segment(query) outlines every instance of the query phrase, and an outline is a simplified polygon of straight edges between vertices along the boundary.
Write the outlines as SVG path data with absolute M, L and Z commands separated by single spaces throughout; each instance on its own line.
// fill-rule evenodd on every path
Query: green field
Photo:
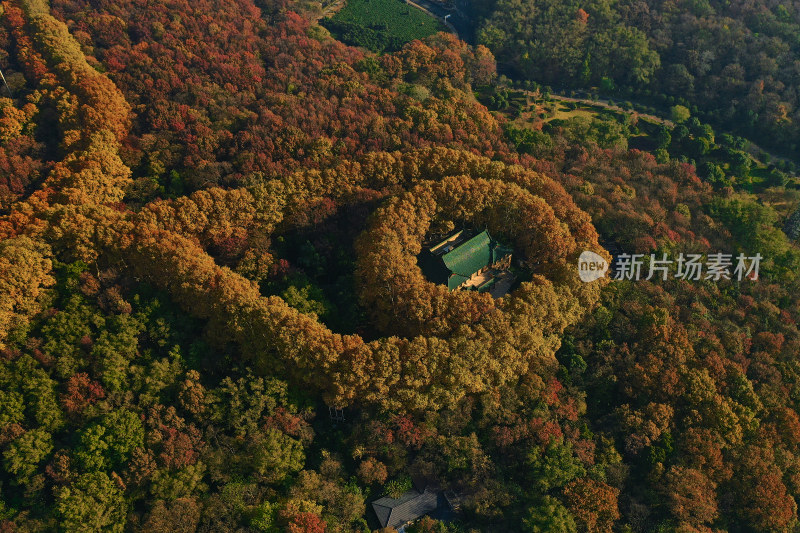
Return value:
M 401 0 L 348 0 L 347 5 L 332 17 L 322 22 L 337 38 L 348 44 L 365 47 L 377 51 L 390 51 L 398 49 L 405 43 L 415 39 L 421 39 L 447 29 L 439 20 Z
M 586 107 L 580 107 L 571 109 L 561 104 L 557 106 L 557 107 L 553 116 L 546 119 L 546 121 L 557 119 L 566 120 L 581 116 L 590 119 L 599 118 L 600 114 L 598 111 L 590 109 Z

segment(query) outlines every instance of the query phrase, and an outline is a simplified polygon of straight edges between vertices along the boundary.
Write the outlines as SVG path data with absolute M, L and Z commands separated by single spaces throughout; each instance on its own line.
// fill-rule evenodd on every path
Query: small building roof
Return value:
M 463 276 L 468 278 L 473 274 L 482 268 L 491 263 L 492 255 L 491 236 L 484 230 L 452 250 L 442 256 L 442 260 L 447 268 L 456 275 Z
M 440 506 L 440 491 L 436 491 L 427 489 L 422 492 L 412 489 L 404 494 L 399 498 L 384 497 L 372 502 L 373 509 L 382 527 L 397 528 L 434 511 Z
M 454 290 L 470 279 L 475 273 L 512 253 L 512 249 L 501 245 L 492 239 L 489 233 L 485 230 L 467 239 L 464 231 L 462 230 L 439 242 L 422 253 L 418 260 L 429 279 L 435 283 L 442 283 L 447 285 L 449 289 Z
M 457 245 L 465 238 L 464 231 L 463 229 L 449 235 L 449 236 L 440 242 L 429 248 L 429 250 L 432 254 L 441 255 Z

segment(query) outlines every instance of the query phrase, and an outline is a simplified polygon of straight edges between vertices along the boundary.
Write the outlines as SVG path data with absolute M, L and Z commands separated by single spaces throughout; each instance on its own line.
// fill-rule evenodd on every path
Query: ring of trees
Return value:
M 368 228 L 356 243 L 357 269 L 361 300 L 376 325 L 383 333 L 412 337 L 416 335 L 448 337 L 458 332 L 460 327 L 478 324 L 497 310 L 511 312 L 512 324 L 538 329 L 544 332 L 559 332 L 574 319 L 573 312 L 597 301 L 597 286 L 580 282 L 575 269 L 578 254 L 585 248 L 598 249 L 596 240 L 578 242 L 567 224 L 560 220 L 549 202 L 516 184 L 495 180 L 475 179 L 462 175 L 447 177 L 437 182 L 420 182 L 410 190 L 393 198 L 374 214 Z M 427 279 L 416 262 L 424 240 L 432 228 L 447 230 L 463 223 L 488 229 L 493 236 L 514 245 L 515 252 L 534 273 L 532 281 L 523 283 L 507 297 L 495 300 L 489 294 L 472 291 L 452 291 Z M 528 321 L 536 316 L 536 326 Z
M 558 324 L 547 317 L 559 299 L 544 280 L 530 285 L 531 298 L 518 298 L 508 304 L 520 308 L 515 313 L 491 313 L 475 325 L 463 325 L 447 338 L 420 335 L 409 338 L 389 336 L 367 343 L 360 336 L 336 334 L 309 315 L 298 312 L 277 296 L 262 297 L 256 284 L 218 263 L 205 252 L 203 243 L 212 236 L 246 224 L 268 235 L 282 220 L 288 224 L 299 205 L 325 197 L 343 198 L 360 190 L 373 190 L 385 195 L 411 188 L 422 179 L 451 181 L 450 176 L 479 176 L 515 184 L 543 198 L 558 218 L 564 221 L 577 242 L 597 240 L 588 216 L 576 207 L 564 190 L 546 177 L 461 151 L 435 148 L 402 154 L 375 153 L 324 171 L 309 170 L 259 184 L 246 191 L 210 190 L 173 202 L 156 202 L 136 214 L 108 207 L 107 203 L 119 197 L 119 184 L 129 179 L 129 171 L 118 163 L 113 133 L 119 128 L 108 126 L 111 134 L 76 143 L 70 165 L 50 176 L 50 184 L 60 192 L 50 200 L 63 203 L 50 205 L 46 194 L 2 223 L 1 232 L 14 237 L 22 226 L 41 233 L 77 261 L 119 263 L 136 279 L 145 280 L 164 290 L 189 313 L 208 320 L 209 338 L 237 342 L 242 354 L 263 372 L 284 377 L 321 393 L 329 404 L 369 403 L 409 410 L 451 405 L 466 394 L 483 392 L 525 377 L 544 386 L 544 373 L 552 371 L 560 330 L 573 320 L 580 306 L 565 306 Z M 95 165 L 93 156 L 106 153 L 95 146 L 102 140 L 111 152 Z M 55 218 L 61 221 L 56 232 L 43 221 Z M 546 317 L 550 330 L 540 326 Z M 214 214 L 198 218 L 197 212 Z
M 437 183 L 445 200 L 441 203 L 458 219 L 459 198 L 468 199 L 481 187 L 506 188 L 522 201 L 531 193 L 531 209 L 548 213 L 546 205 L 560 222 L 552 231 L 571 243 L 597 242 L 588 215 L 578 209 L 562 188 L 544 176 L 461 151 L 437 148 L 401 154 L 377 153 L 323 172 L 310 170 L 243 191 L 211 191 L 174 202 L 160 202 L 137 213 L 126 213 L 89 202 L 79 210 L 60 210 L 72 222 L 51 237 L 58 249 L 69 249 L 78 260 L 93 261 L 102 253 L 104 262 L 121 262 L 132 276 L 169 292 L 174 301 L 194 316 L 208 320 L 209 338 L 238 344 L 242 354 L 262 372 L 277 375 L 319 392 L 330 405 L 373 404 L 404 410 L 434 409 L 457 402 L 464 395 L 491 391 L 505 383 L 522 379 L 541 386 L 556 367 L 554 355 L 562 329 L 576 320 L 584 306 L 591 305 L 597 297 L 559 297 L 571 291 L 569 284 L 556 284 L 538 277 L 505 305 L 505 312 L 489 313 L 475 324 L 463 324 L 446 337 L 419 335 L 404 337 L 391 335 L 367 343 L 360 336 L 335 334 L 313 317 L 295 310 L 278 296 L 262 297 L 256 284 L 216 262 L 203 248 L 204 234 L 220 232 L 231 223 L 246 223 L 268 234 L 282 220 L 290 224 L 292 211 L 301 203 L 324 197 L 345 198 L 357 190 L 372 190 L 386 196 L 404 190 L 423 191 Z M 201 220 L 191 215 L 198 202 L 213 205 L 214 220 Z M 466 189 L 457 197 L 458 176 L 485 176 L 488 181 L 462 180 Z M 422 184 L 424 178 L 435 183 Z
M 90 69 L 63 25 L 42 11 L 37 2 L 25 2 L 27 16 L 45 37 L 54 36 L 65 45 L 63 54 L 30 55 L 29 70 L 47 75 L 51 66 L 63 79 L 59 82 L 89 103 L 69 116 L 83 124 L 78 130 L 96 132 L 90 137 L 76 137 L 64 146 L 72 151 L 47 177 L 47 190 L 38 191 L 0 224 L 2 234 L 12 237 L 23 231 L 44 238 L 67 259 L 120 264 L 134 276 L 167 291 L 189 313 L 208 320 L 209 337 L 222 343 L 234 340 L 257 368 L 318 390 L 330 404 L 373 403 L 407 410 L 433 408 L 453 403 L 466 394 L 488 391 L 510 381 L 526 378 L 543 386 L 546 374 L 553 371 L 560 332 L 596 300 L 597 285 L 573 287 L 559 278 L 556 257 L 569 257 L 558 246 L 597 242 L 589 217 L 577 208 L 563 188 L 544 176 L 462 151 L 434 147 L 406 153 L 375 153 L 322 170 L 303 170 L 279 180 L 262 181 L 245 191 L 214 190 L 173 202 L 158 202 L 137 213 L 112 208 L 130 179 L 130 171 L 118 157 L 119 140 L 128 127 L 128 106 L 112 82 Z M 424 188 L 434 184 L 442 191 L 439 203 L 457 219 L 464 218 L 459 201 L 467 202 L 482 187 L 496 187 L 508 198 L 528 199 L 532 217 L 564 241 L 546 250 L 544 233 L 534 242 L 517 244 L 534 258 L 552 254 L 554 267 L 547 277 L 537 277 L 505 304 L 504 312 L 487 313 L 477 323 L 462 323 L 448 335 L 389 336 L 367 343 L 358 335 L 337 335 L 311 316 L 298 312 L 277 296 L 262 297 L 256 284 L 218 263 L 204 250 L 204 242 L 245 222 L 266 236 L 280 223 L 291 224 L 303 204 L 327 198 L 343 200 L 360 191 L 373 191 L 385 196 L 405 190 L 423 192 L 415 202 L 425 202 Z M 491 216 L 492 210 L 474 204 L 474 216 Z M 451 176 L 479 177 L 489 181 L 465 181 Z M 43 286 L 50 283 L 49 278 L 33 273 Z M 513 219 L 495 223 L 501 232 Z M 193 206 L 201 213 L 214 213 L 207 217 L 193 216 Z M 44 41 L 33 43 L 32 50 L 45 49 Z M 498 202 L 494 218 L 502 216 Z
M 577 208 L 562 187 L 544 176 L 467 153 L 436 148 L 407 154 L 375 154 L 345 168 L 340 175 L 298 175 L 277 189 L 306 191 L 303 202 L 321 196 L 346 195 L 359 188 L 384 191 L 402 191 L 376 212 L 369 230 L 358 242 L 363 249 L 368 238 L 376 238 L 374 249 L 391 248 L 392 239 L 406 244 L 399 257 L 416 267 L 414 255 L 430 224 L 438 219 L 471 220 L 512 238 L 524 255 L 538 260 L 537 275 L 502 302 L 502 312 L 481 312 L 474 323 L 461 319 L 455 327 L 441 336 L 430 330 L 403 336 L 386 326 L 386 336 L 368 343 L 358 335 L 337 335 L 313 317 L 298 311 L 276 296 L 262 297 L 256 284 L 213 261 L 195 237 L 174 232 L 169 221 L 183 218 L 177 203 L 173 209 L 145 210 L 127 224 L 116 224 L 114 230 L 126 235 L 109 235 L 108 247 L 125 243 L 121 253 L 135 274 L 170 292 L 174 300 L 192 314 L 209 320 L 210 335 L 239 344 L 242 354 L 263 372 L 279 375 L 320 392 L 330 405 L 370 403 L 403 410 L 419 410 L 452 404 L 465 395 L 489 391 L 507 382 L 525 379 L 540 387 L 558 369 L 554 354 L 560 344 L 560 334 L 598 300 L 600 283 L 584 284 L 579 281 L 572 258 L 583 248 L 598 250 L 597 237 L 587 214 Z M 273 199 L 276 212 L 267 219 L 289 221 L 294 202 L 289 196 L 254 193 L 252 201 L 259 205 L 259 197 Z M 241 204 L 247 195 L 221 195 L 216 202 Z M 419 279 L 424 292 L 432 287 Z M 393 212 L 400 219 L 384 216 Z M 384 268 L 395 268 L 389 260 Z M 387 260 L 385 253 L 375 260 Z M 487 175 L 490 179 L 469 178 Z

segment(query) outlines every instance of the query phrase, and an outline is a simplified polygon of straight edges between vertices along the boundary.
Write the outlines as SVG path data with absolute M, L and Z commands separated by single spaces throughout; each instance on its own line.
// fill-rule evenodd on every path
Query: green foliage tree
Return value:
M 250 375 L 234 380 L 229 377 L 225 378 L 219 387 L 210 392 L 210 411 L 208 415 L 212 421 L 222 425 L 242 437 L 259 433 L 259 424 L 263 417 L 272 413 L 286 398 L 286 384 L 272 378 L 265 378 Z
M 278 526 L 279 514 L 279 505 L 268 501 L 265 501 L 258 507 L 251 518 L 250 525 L 258 531 L 269 533 L 276 533 L 280 530 Z
M 117 485 L 103 472 L 94 472 L 81 475 L 73 484 L 59 490 L 56 496 L 56 505 L 60 518 L 60 525 L 63 530 L 84 533 L 93 533 L 108 532 L 119 533 L 124 531 L 126 516 L 128 509 L 123 493 Z
M 549 495 L 545 495 L 537 504 L 528 508 L 526 516 L 523 520 L 524 531 L 531 533 L 544 533 L 548 532 L 569 533 L 577 533 L 577 527 L 574 518 L 559 500 Z
M 584 474 L 585 470 L 579 461 L 572 455 L 572 447 L 565 443 L 553 442 L 543 449 L 539 448 L 531 449 L 528 454 L 526 463 L 531 481 L 538 491 L 546 492 L 552 489 L 566 485 L 571 480 Z
M 40 429 L 34 429 L 24 433 L 13 441 L 9 445 L 3 452 L 3 465 L 6 471 L 14 477 L 16 483 L 26 484 L 37 471 L 42 463 L 50 454 L 53 448 L 53 438 L 47 431 Z
M 299 287 L 291 285 L 281 293 L 281 297 L 292 307 L 303 313 L 309 314 L 315 317 L 321 317 L 326 315 L 328 311 L 325 300 L 324 295 L 321 290 L 310 285 Z
M 263 436 L 256 441 L 253 456 L 253 470 L 262 476 L 270 483 L 281 483 L 288 475 L 298 472 L 303 468 L 305 459 L 302 443 L 275 429 L 268 429 Z
M 11 390 L 0 390 L 0 427 L 5 427 L 11 424 L 18 424 L 24 421 L 25 416 L 24 411 L 25 406 L 23 397 L 19 392 Z
M 731 172 L 736 176 L 740 178 L 745 178 L 749 177 L 753 162 L 751 157 L 746 153 L 742 151 L 734 151 L 731 155 L 730 161 L 731 167 Z
M 704 161 L 698 168 L 698 174 L 713 184 L 718 185 L 726 185 L 728 182 L 724 179 L 726 178 L 724 169 L 719 165 L 711 161 Z
M 672 140 L 672 137 L 668 128 L 664 125 L 660 125 L 657 130 L 654 139 L 656 143 L 657 148 L 662 149 L 666 149 L 669 147 Z
M 670 108 L 670 116 L 673 121 L 677 124 L 681 124 L 687 122 L 691 116 L 690 110 L 684 106 L 680 105 L 676 105 Z
M 120 409 L 113 411 L 83 431 L 80 437 L 80 443 L 76 451 L 76 458 L 83 468 L 89 471 L 117 468 L 125 464 L 129 459 L 134 449 L 144 445 L 144 428 L 139 416 L 128 410 Z
M 411 477 L 405 476 L 404 476 L 391 480 L 384 485 L 384 493 L 388 496 L 396 499 L 401 497 L 405 493 L 412 489 Z
M 26 420 L 29 424 L 46 430 L 52 433 L 62 428 L 65 422 L 63 413 L 60 407 L 56 390 L 57 382 L 51 378 L 38 362 L 28 355 L 24 355 L 5 368 L 0 374 L 0 382 L 4 382 L 7 391 L 15 391 L 24 398 Z

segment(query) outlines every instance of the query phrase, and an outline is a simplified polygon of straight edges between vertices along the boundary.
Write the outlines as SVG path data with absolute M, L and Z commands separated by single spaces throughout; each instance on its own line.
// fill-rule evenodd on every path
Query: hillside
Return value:
M 594 88 L 609 96 L 645 100 L 658 106 L 685 105 L 712 125 L 752 139 L 798 162 L 797 150 L 800 139 L 797 64 L 800 47 L 797 37 L 800 26 L 800 7 L 791 3 L 702 0 L 665 3 L 643 0 L 612 3 L 601 1 L 583 2 L 563 1 L 471 0 L 469 9 L 478 42 L 489 47 L 510 75 L 565 89 Z
M 543 86 L 557 79 L 589 87 L 609 78 L 617 88 L 680 80 L 662 68 L 672 46 L 663 28 L 708 38 L 700 23 L 736 29 L 741 13 L 771 13 L 792 29 L 789 7 L 736 7 L 723 17 L 697 3 L 692 15 L 655 17 L 660 6 L 555 4 L 526 20 L 502 0 L 484 6 L 483 44 L 468 45 L 450 33 L 400 31 L 372 50 L 339 42 L 331 19 L 390 33 L 390 24 L 357 19 L 355 1 L 326 22 L 320 2 L 282 0 L 110 0 L 5 0 L 0 6 L 0 66 L 11 90 L 0 95 L 0 527 L 4 532 L 390 532 L 372 503 L 403 502 L 434 489 L 437 511 L 405 528 L 410 532 L 698 532 L 795 531 L 800 493 L 800 314 L 797 177 L 746 151 L 745 135 L 789 149 L 797 132 L 772 119 L 731 129 L 705 87 L 717 66 L 666 104 L 672 115 L 622 102 L 600 105 L 554 96 Z M 424 246 L 460 228 L 484 231 L 513 251 L 514 288 L 502 298 L 432 282 L 418 265 Z M 731 254 L 730 276 L 685 276 L 674 263 L 657 275 L 583 282 L 577 272 L 585 250 L 605 261 L 627 257 L 699 257 L 708 265 L 715 253 Z M 560 30 L 547 35 L 561 48 L 508 44 L 527 25 Z M 761 259 L 758 272 L 734 272 L 738 256 Z M 769 61 L 771 51 L 738 50 L 741 62 Z M 497 75 L 499 67 L 529 76 L 529 83 Z M 788 79 L 774 96 L 789 101 Z

